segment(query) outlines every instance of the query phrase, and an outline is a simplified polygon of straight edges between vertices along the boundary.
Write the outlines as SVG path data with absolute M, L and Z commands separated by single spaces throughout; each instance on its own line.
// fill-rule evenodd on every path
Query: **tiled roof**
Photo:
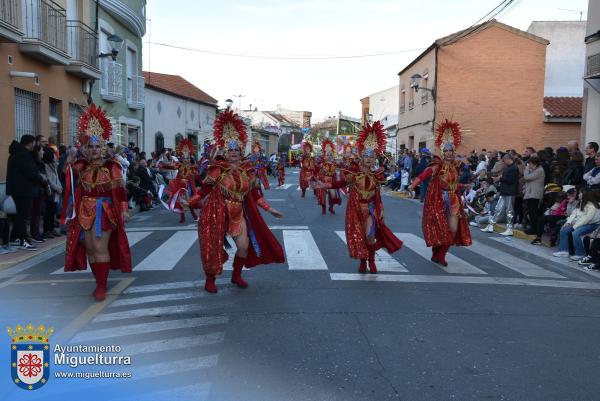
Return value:
M 583 97 L 544 97 L 544 112 L 547 117 L 554 118 L 582 118 L 582 109 Z
M 145 86 L 151 88 L 166 92 L 174 95 L 198 102 L 217 106 L 218 101 L 180 76 L 144 71 Z

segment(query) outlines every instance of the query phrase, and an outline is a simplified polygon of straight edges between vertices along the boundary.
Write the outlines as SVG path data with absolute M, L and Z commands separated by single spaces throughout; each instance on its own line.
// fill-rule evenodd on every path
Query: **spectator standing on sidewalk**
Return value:
M 40 243 L 45 242 L 45 238 L 40 232 L 40 221 L 42 220 L 44 207 L 47 195 L 46 192 L 48 187 L 47 182 L 47 178 L 45 175 L 45 166 L 42 160 L 43 158 L 45 146 L 40 145 L 35 145 L 33 151 L 33 158 L 39 174 L 43 176 L 43 183 L 36 185 L 34 191 L 33 205 L 32 206 L 30 221 L 30 234 L 32 241 Z
M 594 168 L 596 166 L 595 161 L 595 157 L 598 151 L 599 147 L 598 143 L 594 142 L 589 142 L 586 146 L 584 150 L 585 156 L 586 156 L 584 164 L 584 174 L 588 172 Z
M 571 151 L 571 157 L 568 163 L 566 171 L 564 172 L 561 185 L 573 185 L 580 188 L 584 183 L 583 178 L 584 174 L 583 161 L 583 154 L 579 151 Z
M 62 186 L 59 179 L 57 169 L 56 154 L 52 148 L 46 147 L 44 150 L 43 160 L 45 168 L 45 175 L 48 180 L 47 193 L 45 199 L 45 208 L 43 222 L 43 226 L 44 236 L 47 238 L 53 238 L 61 235 L 55 231 L 55 219 L 57 206 L 62 193 Z
M 7 178 L 6 189 L 7 195 L 13 196 L 17 211 L 15 218 L 14 230 L 14 234 L 20 248 L 27 250 L 37 250 L 37 248 L 31 244 L 27 237 L 26 222 L 30 216 L 34 198 L 38 187 L 44 182 L 44 177 L 40 174 L 32 155 L 32 151 L 35 143 L 35 138 L 31 135 L 23 135 L 19 142 L 13 141 L 9 148 L 9 157 L 7 165 Z
M 518 169 L 513 160 L 513 157 L 508 153 L 503 156 L 502 161 L 505 167 L 499 180 L 500 182 L 500 197 L 495 212 L 492 216 L 489 223 L 482 231 L 491 233 L 494 232 L 494 226 L 499 219 L 506 216 L 506 230 L 500 235 L 509 236 L 513 235 L 514 204 L 517 192 L 517 188 L 519 177 Z
M 549 180 L 546 180 L 547 182 L 562 185 L 564 175 L 567 170 L 571 156 L 568 151 L 565 147 L 562 147 L 557 150 L 555 159 L 550 162 L 550 171 L 549 169 L 551 175 Z
M 540 207 L 544 192 L 544 184 L 545 174 L 538 157 L 534 155 L 530 157 L 524 171 L 523 180 L 524 178 L 524 194 L 523 198 L 527 209 L 527 214 L 531 227 L 525 232 L 529 235 L 535 234 L 540 214 Z
M 420 157 L 419 162 L 415 170 L 415 175 L 418 176 L 428 167 L 431 162 L 431 152 L 426 148 L 422 148 L 420 151 Z M 419 192 L 420 202 L 423 203 L 425 198 L 426 191 L 430 181 L 430 177 L 422 182 L 419 187 Z

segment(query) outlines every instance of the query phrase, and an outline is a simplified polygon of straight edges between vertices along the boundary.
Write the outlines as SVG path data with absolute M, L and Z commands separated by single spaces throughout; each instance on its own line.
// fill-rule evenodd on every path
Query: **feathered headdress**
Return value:
M 263 152 L 263 148 L 261 144 L 258 140 L 255 139 L 251 146 L 251 153 L 256 154 L 262 154 Z
M 80 143 L 84 145 L 91 144 L 99 144 L 103 146 L 110 139 L 112 130 L 112 126 L 104 111 L 93 103 L 86 108 L 86 109 L 79 119 L 78 124 L 78 139 Z
M 246 126 L 242 119 L 237 114 L 230 110 L 225 110 L 219 114 L 215 120 L 213 131 L 213 135 L 218 147 L 222 148 L 226 147 L 231 148 L 238 147 L 243 152 L 245 148 L 248 138 L 246 130 Z
M 351 154 L 352 152 L 353 147 L 354 145 L 350 142 L 348 142 L 344 144 L 343 149 L 343 153 L 346 154 Z
M 335 144 L 329 139 L 328 138 L 322 141 L 321 147 L 323 154 L 330 154 L 334 155 L 336 152 Z
M 366 154 L 368 156 L 382 155 L 386 148 L 386 134 L 382 124 L 378 120 L 371 125 L 367 123 L 359 133 L 356 142 L 357 148 L 360 155 Z
M 303 143 L 302 141 L 302 148 L 304 153 L 309 152 L 307 153 L 312 153 L 314 150 L 312 143 L 308 141 L 304 141 Z
M 435 146 L 439 148 L 441 152 L 447 148 L 455 150 L 460 146 L 462 139 L 461 133 L 460 124 L 447 119 L 445 119 L 442 123 L 438 124 L 436 131 Z
M 181 155 L 184 157 L 190 157 L 191 155 L 195 155 L 196 151 L 195 147 L 192 141 L 191 140 L 186 138 L 187 139 L 181 139 L 178 144 L 177 149 L 177 154 Z

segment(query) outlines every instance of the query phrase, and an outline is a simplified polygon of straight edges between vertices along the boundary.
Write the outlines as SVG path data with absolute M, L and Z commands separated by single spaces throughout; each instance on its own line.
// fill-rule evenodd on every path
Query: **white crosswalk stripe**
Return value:
M 328 270 L 327 266 L 310 231 L 306 230 L 283 230 L 283 236 L 287 263 L 290 270 Z
M 275 189 L 278 190 L 286 190 L 294 185 L 295 184 L 291 184 L 287 183 L 289 184 L 284 184 L 281 186 L 276 186 Z
M 174 268 L 177 263 L 197 240 L 198 236 L 195 231 L 178 231 L 165 242 L 156 249 L 135 267 L 134 269 L 138 271 L 143 270 L 170 270 Z
M 203 312 L 212 309 L 216 306 L 225 307 L 229 305 L 226 303 L 221 303 L 217 305 L 199 304 L 194 304 L 174 305 L 153 307 L 149 308 L 133 309 L 118 312 L 106 313 L 96 316 L 91 322 L 104 322 L 116 320 L 137 318 L 142 317 L 155 316 L 176 315 Z
M 487 274 L 487 273 L 460 258 L 456 257 L 451 253 L 447 253 L 446 258 L 449 265 L 445 267 L 440 265 L 436 265 L 448 273 L 455 274 Z M 416 252 L 421 258 L 429 259 L 431 254 L 431 248 L 427 247 L 425 242 L 422 238 L 410 233 L 395 233 L 395 235 L 403 241 L 405 246 Z
M 378 250 L 375 255 L 375 260 L 378 271 L 391 272 L 400 272 L 405 273 L 409 271 L 399 262 L 387 252 L 383 250 Z M 337 236 L 346 244 L 346 239 L 344 231 L 336 231 Z

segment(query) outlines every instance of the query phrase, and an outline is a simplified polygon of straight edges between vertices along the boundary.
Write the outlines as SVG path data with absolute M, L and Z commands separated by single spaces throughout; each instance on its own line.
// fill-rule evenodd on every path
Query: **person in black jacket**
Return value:
M 9 158 L 7 164 L 7 172 L 6 193 L 13 197 L 17 211 L 15 218 L 14 229 L 14 236 L 17 240 L 21 249 L 30 250 L 38 250 L 35 246 L 31 245 L 31 241 L 27 238 L 26 221 L 29 217 L 31 212 L 34 197 L 36 196 L 40 186 L 44 183 L 44 178 L 39 172 L 37 165 L 33 157 L 32 152 L 35 142 L 35 138 L 31 135 L 23 135 L 19 142 L 13 141 L 9 148 Z
M 576 150 L 576 151 L 571 152 L 570 159 L 567 165 L 567 168 L 563 174 L 561 185 L 573 185 L 577 187 L 581 187 L 584 183 L 583 178 L 584 173 L 583 160 L 583 155 L 580 151 Z
M 499 190 L 500 196 L 494 213 L 491 217 L 488 225 L 480 231 L 487 232 L 494 232 L 494 226 L 498 220 L 506 215 L 506 229 L 501 235 L 509 236 L 513 235 L 513 229 L 514 207 L 515 200 L 518 190 L 519 176 L 519 172 L 518 168 L 514 162 L 513 157 L 510 153 L 506 153 L 501 160 L 505 165 L 501 176 L 494 180 L 500 182 L 500 188 Z
M 599 149 L 598 143 L 594 142 L 589 142 L 586 146 L 584 150 L 585 156 L 586 156 L 584 164 L 584 174 L 596 167 L 595 160 L 595 156 Z

